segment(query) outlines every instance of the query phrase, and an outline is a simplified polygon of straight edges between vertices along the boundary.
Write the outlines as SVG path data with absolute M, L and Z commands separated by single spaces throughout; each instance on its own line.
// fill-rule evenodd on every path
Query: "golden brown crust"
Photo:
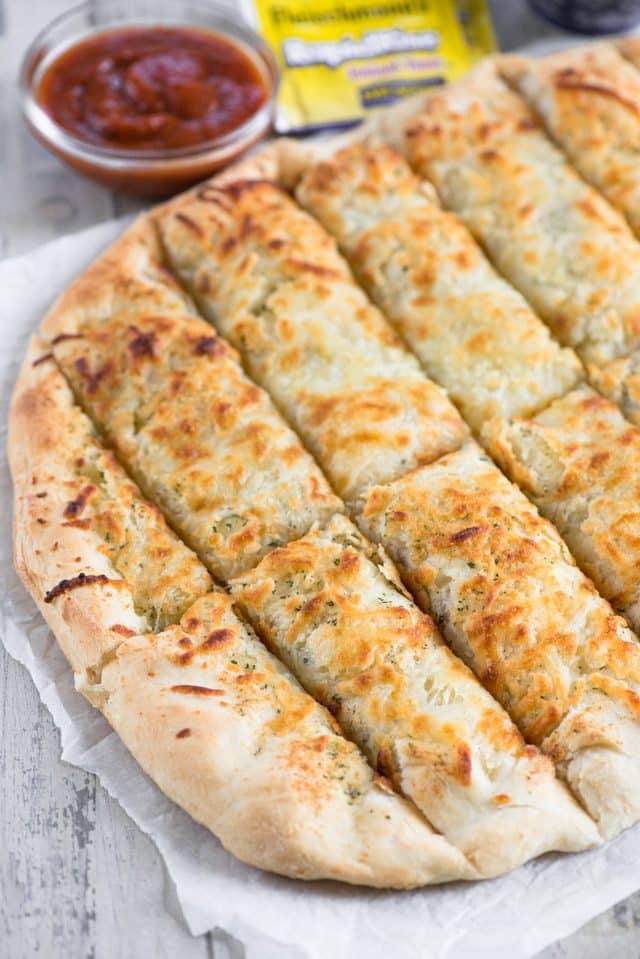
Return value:
M 552 520 L 566 541 L 580 565 L 614 607 L 625 615 L 636 630 L 640 630 L 640 430 L 625 420 L 617 406 L 584 385 L 557 401 L 533 418 L 518 418 L 495 437 L 493 449 L 502 467 L 531 497 L 543 514 Z
M 640 427 L 640 350 L 636 350 L 624 357 L 616 360 L 605 366 L 600 367 L 590 364 L 588 368 L 589 380 L 598 391 L 618 405 L 627 419 L 636 425 Z
M 589 749 L 612 750 L 610 714 L 601 730 L 593 704 L 604 698 L 611 710 L 622 710 L 626 725 L 637 735 L 640 722 L 640 648 L 635 637 L 575 565 L 557 532 L 474 445 L 470 445 L 387 486 L 372 489 L 364 502 L 360 522 L 365 532 L 388 549 L 421 605 L 431 612 L 456 653 L 467 663 L 509 713 L 526 737 L 556 755 L 562 720 L 575 722 L 584 714 L 583 725 L 589 729 Z M 629 750 L 623 758 L 629 780 L 620 803 L 621 820 L 609 820 L 608 785 L 603 777 L 598 795 L 579 796 L 607 836 L 633 822 L 640 814 L 638 753 Z M 566 741 L 563 762 L 568 763 Z
M 560 348 L 523 298 L 497 275 L 458 218 L 434 204 L 429 186 L 418 179 L 397 152 L 377 144 L 356 144 L 309 168 L 298 188 L 297 197 L 337 239 L 366 290 L 414 350 L 428 374 L 446 390 L 477 434 L 481 436 L 492 421 L 535 412 L 572 387 L 582 376 L 582 366 L 573 351 Z
M 576 849 L 597 841 L 593 825 L 555 779 L 552 764 L 524 742 L 510 720 L 461 662 L 444 645 L 434 625 L 385 575 L 386 569 L 350 521 L 338 515 L 324 530 L 315 529 L 301 540 L 271 552 L 259 566 L 232 584 L 233 594 L 273 651 L 284 660 L 316 699 L 327 704 L 351 739 L 364 750 L 372 764 L 391 778 L 396 788 L 411 798 L 431 822 L 470 859 L 482 875 L 497 875 L 548 849 Z
M 342 507 L 313 461 L 273 407 L 267 396 L 244 375 L 234 352 L 205 321 L 186 312 L 179 301 L 173 305 L 171 287 L 165 283 L 154 238 L 138 231 L 124 240 L 125 254 L 119 265 L 104 258 L 97 268 L 99 284 L 83 278 L 43 324 L 48 332 L 56 331 L 50 347 L 82 404 L 112 443 L 145 492 L 159 504 L 175 527 L 217 577 L 225 579 L 249 567 L 274 546 L 302 535 L 316 520 L 327 518 Z M 131 305 L 118 301 L 120 287 L 127 291 Z M 103 314 L 100 300 L 110 305 Z
M 385 481 L 460 445 L 466 434 L 465 426 L 440 389 L 427 380 L 388 324 L 357 287 L 330 237 L 278 187 L 266 181 L 244 180 L 219 187 L 211 182 L 157 221 L 170 261 L 209 319 L 239 349 L 253 377 L 266 387 L 320 462 L 339 493 L 350 500 L 368 483 Z
M 88 420 L 74 403 L 69 388 L 48 354 L 47 345 L 35 338 L 31 342 L 15 389 L 11 409 L 8 449 L 15 490 L 14 537 L 16 567 L 59 640 L 76 673 L 93 668 L 128 635 L 162 627 L 178 619 L 186 607 L 211 588 L 210 577 L 194 555 L 173 535 L 156 508 L 147 503 L 95 436 Z
M 155 636 L 136 637 L 121 646 L 96 683 L 85 688 L 85 693 L 97 703 L 147 773 L 195 819 L 213 831 L 232 854 L 253 865 L 300 879 L 327 878 L 375 886 L 403 888 L 475 876 L 462 855 L 442 838 L 368 766 L 358 749 L 340 735 L 329 713 L 317 704 L 235 616 L 228 596 L 214 592 L 196 603 L 178 624 Z
M 126 232 L 89 266 L 58 299 L 41 324 L 41 335 L 48 341 L 78 333 L 80 327 L 87 323 L 100 324 L 108 322 L 111 316 L 126 311 L 133 323 L 138 316 L 153 313 L 166 316 L 189 314 L 198 316 L 190 300 L 163 262 L 157 236 L 149 217 L 142 214 Z
M 515 85 L 542 118 L 548 131 L 565 151 L 580 174 L 602 192 L 626 217 L 636 233 L 640 232 L 640 175 L 637 158 L 640 147 L 640 74 L 611 44 L 599 43 L 564 51 L 544 58 L 530 59 L 518 58 L 501 61 L 501 73 Z
M 498 77 L 495 63 L 483 63 L 459 83 L 430 97 L 425 111 L 407 126 L 407 148 L 411 164 L 434 183 L 445 206 L 457 213 L 488 252 L 502 274 L 521 291 L 563 344 L 574 346 L 584 360 L 601 365 L 633 349 L 640 341 L 640 248 L 622 216 L 576 174 L 557 147 L 541 132 L 538 121 L 524 102 Z

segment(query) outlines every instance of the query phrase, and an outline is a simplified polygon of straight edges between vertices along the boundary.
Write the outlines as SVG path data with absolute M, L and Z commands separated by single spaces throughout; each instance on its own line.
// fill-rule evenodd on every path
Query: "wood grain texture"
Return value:
M 218 931 L 195 940 L 187 933 L 157 850 L 92 776 L 60 761 L 59 736 L 28 675 L 0 646 L 0 959 L 148 959 L 243 959 L 243 948 Z M 20 118 L 15 79 L 23 50 L 36 31 L 71 4 L 69 0 L 0 0 L 0 257 L 20 253 L 54 237 L 139 208 L 138 201 L 102 189 L 76 176 L 32 140 Z M 640 954 L 640 892 L 597 918 L 569 938 L 545 950 L 538 959 L 634 959 Z M 503 50 L 559 35 L 529 12 L 523 0 L 492 0 L 491 5 Z M 563 35 L 564 44 L 579 39 Z
M 94 776 L 60 761 L 59 734 L 24 668 L 16 663 L 0 647 L 0 811 L 0 959 L 28 959 L 39 954 L 55 959 L 82 957 L 89 959 L 134 959 L 151 956 L 161 959 L 209 959 L 214 955 L 212 943 L 206 937 L 192 938 L 184 927 L 156 847 L 130 820 L 119 805 L 99 785 Z M 225 959 L 221 946 L 214 959 Z

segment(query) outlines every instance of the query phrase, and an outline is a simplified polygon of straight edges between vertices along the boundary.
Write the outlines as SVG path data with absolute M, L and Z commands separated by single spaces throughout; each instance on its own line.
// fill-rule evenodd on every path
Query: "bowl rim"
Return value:
M 51 32 L 68 21 L 96 9 L 95 0 L 84 0 L 53 18 L 37 33 L 23 54 L 18 75 L 18 87 L 23 117 L 34 132 L 49 145 L 78 159 L 119 169 L 137 167 L 147 169 L 181 161 L 199 163 L 209 156 L 213 159 L 217 156 L 232 152 L 261 138 L 273 120 L 280 77 L 276 59 L 269 45 L 245 20 L 235 21 L 216 4 L 206 0 L 190 0 L 191 7 L 200 7 L 210 17 L 210 24 L 200 24 L 187 20 L 176 11 L 175 20 L 147 22 L 136 13 L 118 23 L 86 29 L 42 55 Z M 55 121 L 37 100 L 35 80 L 41 63 L 46 60 L 52 63 L 66 50 L 89 37 L 118 30 L 149 26 L 161 27 L 166 25 L 204 30 L 222 36 L 241 48 L 259 67 L 266 81 L 267 97 L 257 110 L 238 126 L 216 138 L 186 147 L 146 150 L 104 147 L 76 137 Z M 100 0 L 99 7 L 107 12 L 110 5 L 123 9 L 117 0 Z

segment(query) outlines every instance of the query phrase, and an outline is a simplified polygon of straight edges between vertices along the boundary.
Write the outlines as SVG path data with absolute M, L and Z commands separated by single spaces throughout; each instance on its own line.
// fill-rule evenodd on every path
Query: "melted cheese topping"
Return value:
M 573 352 L 559 347 L 522 297 L 497 275 L 458 218 L 441 210 L 399 155 L 389 148 L 359 144 L 339 152 L 335 157 L 312 168 L 298 188 L 298 198 L 336 236 L 367 291 L 403 335 L 431 377 L 444 386 L 476 433 L 481 435 L 489 420 L 531 414 L 568 390 L 581 378 L 581 365 Z
M 524 851 L 514 835 L 534 829 L 533 818 L 543 815 L 553 834 L 555 816 L 581 819 L 567 794 L 554 781 L 552 765 L 533 748 L 526 746 L 509 719 L 461 662 L 444 646 L 432 621 L 418 610 L 394 580 L 395 573 L 344 517 L 336 517 L 325 530 L 314 530 L 303 539 L 270 553 L 257 568 L 233 583 L 233 595 L 277 655 L 286 662 L 316 699 L 327 704 L 348 734 L 397 788 L 413 799 L 430 821 L 464 852 L 485 875 L 504 871 L 533 853 L 530 847 Z M 501 832 L 505 843 L 498 849 L 491 838 Z M 547 849 L 559 840 L 546 836 Z
M 266 387 L 323 466 L 338 492 L 350 500 L 370 483 L 387 481 L 460 445 L 466 434 L 466 428 L 443 392 L 423 375 L 415 358 L 409 354 L 391 328 L 352 280 L 348 268 L 325 232 L 273 184 L 255 181 L 205 187 L 159 218 L 159 227 L 173 266 L 193 292 L 206 315 L 241 352 L 253 377 Z
M 507 70 L 507 79 L 513 78 L 518 88 L 542 118 L 549 132 L 566 152 L 578 171 L 624 213 L 635 232 L 640 232 L 640 170 L 638 166 L 638 154 L 640 150 L 640 73 L 609 44 L 599 44 L 586 47 L 579 47 L 541 59 L 518 61 L 513 70 Z
M 186 316 L 138 315 L 132 323 L 127 311 L 110 317 L 108 323 L 84 324 L 81 333 L 54 343 L 54 353 L 78 397 L 115 446 L 146 492 L 159 504 L 179 532 L 217 576 L 224 579 L 251 566 L 271 548 L 304 534 L 317 519 L 329 516 L 342 508 L 310 456 L 274 409 L 266 395 L 245 377 L 231 349 L 215 336 L 207 322 Z
M 601 365 L 640 345 L 640 248 L 620 214 L 574 172 L 561 153 L 542 133 L 525 103 L 496 76 L 494 64 L 484 64 L 459 85 L 431 97 L 424 111 L 407 130 L 409 158 L 418 171 L 433 181 L 445 205 L 456 212 L 488 252 L 502 274 L 521 291 L 563 344 L 574 346 L 584 360 Z
M 457 654 L 466 661 L 515 720 L 527 739 L 541 745 L 569 712 L 579 710 L 597 694 L 608 696 L 632 709 L 634 724 L 640 719 L 640 650 L 635 637 L 579 570 L 553 527 L 536 512 L 526 499 L 472 444 L 390 485 L 371 490 L 363 506 L 362 526 L 373 538 L 383 543 L 399 566 L 423 608 L 430 609 Z
M 633 423 L 640 426 L 640 350 L 636 350 L 625 357 L 615 361 L 603 367 L 589 366 L 589 378 L 594 387 L 605 396 L 617 403 L 626 418 Z
M 584 386 L 570 393 L 533 418 L 515 420 L 496 441 L 501 464 L 535 501 L 542 513 L 553 521 L 565 539 L 577 560 L 605 597 L 626 616 L 636 629 L 640 629 L 640 430 L 627 422 L 613 403 Z
M 100 686 L 88 690 L 144 767 L 170 796 L 220 836 L 225 846 L 241 858 L 256 865 L 309 879 L 324 876 L 383 885 L 412 885 L 472 875 L 463 857 L 432 830 L 410 805 L 393 793 L 386 781 L 373 772 L 356 746 L 343 737 L 329 713 L 312 699 L 234 614 L 230 597 L 215 592 L 194 605 L 177 625 L 154 637 L 140 637 L 121 647 L 115 659 L 104 669 Z
M 187 607 L 212 588 L 210 576 L 196 557 L 174 534 L 157 508 L 145 500 L 118 464 L 113 454 L 102 446 L 85 414 L 74 404 L 69 388 L 60 372 L 48 361 L 43 364 L 31 388 L 23 392 L 16 401 L 15 416 L 26 416 L 29 422 L 31 458 L 40 464 L 33 476 L 29 492 L 31 516 L 48 538 L 50 580 L 45 601 L 55 603 L 70 590 L 81 587 L 84 582 L 119 579 L 130 589 L 135 610 L 146 621 L 146 629 L 158 630 L 178 621 Z M 131 624 L 116 624 L 114 639 L 132 634 Z M 64 577 L 55 573 L 60 560 L 64 565 Z M 53 445 L 51 430 L 62 427 Z M 106 574 L 100 563 L 101 556 L 105 564 Z

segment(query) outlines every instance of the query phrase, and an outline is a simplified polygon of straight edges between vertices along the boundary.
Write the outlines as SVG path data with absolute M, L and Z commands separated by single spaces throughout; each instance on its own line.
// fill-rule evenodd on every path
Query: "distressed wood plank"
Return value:
M 540 955 L 538 959 L 637 959 L 640 951 L 640 893 L 637 893 L 591 921 L 571 936 L 549 947 Z
M 193 938 L 187 932 L 160 856 L 153 842 L 139 830 L 122 809 L 102 788 L 98 787 L 96 798 L 96 830 L 92 864 L 95 869 L 95 939 L 96 959 L 135 959 L 148 956 L 157 959 L 209 959 L 205 937 Z
M 10 659 L 2 648 L 0 667 L 0 697 L 3 734 L 0 738 L 0 807 L 3 811 L 0 820 L 0 912 L 2 919 L 0 934 L 5 956 L 15 959 L 32 956 L 54 942 L 57 955 L 93 957 L 92 944 L 95 934 L 95 892 L 91 876 L 91 852 L 96 826 L 96 789 L 94 776 L 56 761 L 59 750 L 59 737 L 48 713 L 41 704 L 34 686 L 23 668 Z
M 45 955 L 49 959 L 69 959 L 76 956 L 91 959 L 138 959 L 144 955 L 163 959 L 211 959 L 213 952 L 205 937 L 195 939 L 185 930 L 159 855 L 152 841 L 139 831 L 117 803 L 103 790 L 94 776 L 60 761 L 59 735 L 47 710 L 43 707 L 28 674 L 0 648 L 0 711 L 2 734 L 0 742 L 0 957 L 14 959 Z

